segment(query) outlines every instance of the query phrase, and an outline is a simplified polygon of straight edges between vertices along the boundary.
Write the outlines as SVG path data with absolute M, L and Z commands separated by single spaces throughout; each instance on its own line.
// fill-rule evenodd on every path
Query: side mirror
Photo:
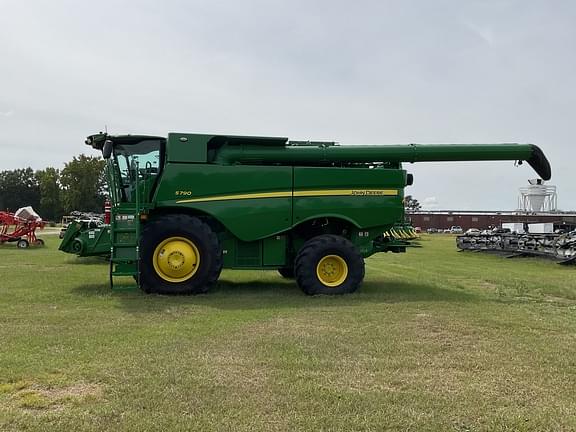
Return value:
M 113 142 L 110 140 L 106 140 L 103 146 L 102 150 L 102 154 L 104 159 L 108 159 L 111 157 L 113 146 Z

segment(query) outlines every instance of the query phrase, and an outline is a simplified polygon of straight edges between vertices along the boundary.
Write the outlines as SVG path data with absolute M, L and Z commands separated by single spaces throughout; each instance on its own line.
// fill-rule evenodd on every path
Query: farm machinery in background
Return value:
M 101 151 L 105 160 L 111 204 L 111 223 L 100 230 L 71 223 L 59 247 L 62 251 L 84 255 L 99 250 L 110 255 L 110 282 L 116 276 L 132 276 L 143 291 L 167 294 L 196 294 L 206 292 L 218 279 L 222 268 L 278 270 L 283 277 L 293 277 L 306 294 L 341 294 L 354 292 L 362 282 L 365 270 L 364 259 L 378 252 L 405 252 L 409 243 L 405 237 L 412 234 L 394 226 L 404 219 L 404 188 L 412 184 L 413 178 L 402 166 L 402 162 L 473 161 L 507 160 L 527 161 L 542 178 L 551 178 L 550 166 L 542 151 L 532 144 L 460 145 L 342 145 L 332 142 L 290 141 L 286 138 L 170 133 L 167 137 L 136 135 L 113 136 L 102 133 L 87 137 L 86 144 Z
M 61 229 L 59 233 L 59 238 L 63 239 L 65 233 L 70 223 L 75 221 L 86 222 L 88 227 L 93 227 L 97 225 L 102 225 L 104 220 L 103 215 L 101 214 L 90 212 L 73 211 L 68 215 L 64 215 L 61 220 Z
M 65 225 L 63 224 L 62 229 L 59 235 L 62 241 L 59 249 L 72 253 L 82 257 L 95 256 L 109 257 L 111 249 L 110 240 L 110 205 L 108 200 L 105 205 L 105 214 L 88 213 L 75 211 L 62 219 L 67 221 Z
M 480 251 L 505 253 L 508 257 L 531 256 L 538 256 L 556 259 L 560 264 L 576 264 L 576 231 L 572 231 L 567 233 L 552 233 L 509 232 L 511 230 L 501 229 L 495 229 L 491 232 L 474 232 L 459 236 L 455 239 L 458 248 L 463 251 Z
M 489 230 L 481 231 L 471 229 L 456 239 L 457 247 L 463 251 L 482 251 L 502 253 L 509 257 L 526 256 L 535 256 L 551 258 L 556 260 L 561 264 L 571 264 L 576 263 L 576 232 L 574 225 L 565 223 L 560 224 L 531 222 L 517 220 L 515 222 L 502 223 L 500 227 Z M 521 214 L 531 215 L 541 213 L 546 214 L 557 210 L 557 198 L 556 187 L 552 185 L 547 185 L 543 179 L 529 179 L 528 186 L 520 188 L 519 207 Z
M 36 236 L 36 229 L 43 229 L 45 225 L 40 216 L 30 207 L 24 207 L 17 210 L 15 213 L 0 211 L 0 244 L 8 242 L 15 242 L 17 247 L 21 249 L 28 248 L 30 245 L 35 246 L 44 246 L 44 241 Z

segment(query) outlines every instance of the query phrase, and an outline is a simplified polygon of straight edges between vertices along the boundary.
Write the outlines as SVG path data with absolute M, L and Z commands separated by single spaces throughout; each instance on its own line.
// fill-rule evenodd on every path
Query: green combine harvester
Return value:
M 295 279 L 305 294 L 342 294 L 356 291 L 364 278 L 364 259 L 378 252 L 404 252 L 409 243 L 398 232 L 398 223 L 404 220 L 403 189 L 412 184 L 413 178 L 402 167 L 402 162 L 515 160 L 528 162 L 543 179 L 550 179 L 550 166 L 542 151 L 535 145 L 506 144 L 486 145 L 341 145 L 331 142 L 299 142 L 277 137 L 258 137 L 171 133 L 166 137 L 135 135 L 113 136 L 101 133 L 87 137 L 86 144 L 101 151 L 106 162 L 111 208 L 111 220 L 108 226 L 98 231 L 72 223 L 63 239 L 60 249 L 80 256 L 110 255 L 110 282 L 116 276 L 132 276 L 143 291 L 167 294 L 203 294 L 217 281 L 222 268 L 278 270 L 282 276 Z

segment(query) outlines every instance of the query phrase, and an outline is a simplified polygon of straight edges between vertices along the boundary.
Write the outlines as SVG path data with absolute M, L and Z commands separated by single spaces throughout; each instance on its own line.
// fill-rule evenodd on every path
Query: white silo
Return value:
M 557 210 L 557 199 L 556 186 L 552 185 L 546 185 L 542 179 L 533 179 L 528 180 L 529 186 L 518 189 L 520 193 L 519 200 L 519 209 L 528 212 L 549 212 Z

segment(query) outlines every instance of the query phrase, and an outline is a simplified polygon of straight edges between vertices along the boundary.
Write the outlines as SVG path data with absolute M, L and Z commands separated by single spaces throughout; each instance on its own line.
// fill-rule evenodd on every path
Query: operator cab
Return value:
M 156 184 L 156 180 L 162 168 L 165 143 L 166 139 L 162 137 L 137 135 L 112 136 L 105 134 L 98 134 L 88 137 L 86 144 L 102 151 L 103 156 L 107 161 L 107 174 L 111 180 L 110 186 L 117 190 L 111 191 L 112 201 L 131 202 L 136 202 L 136 191 L 139 190 L 139 197 L 141 202 L 149 202 Z
M 134 202 L 134 194 L 136 190 L 136 176 L 138 176 L 138 182 L 147 183 L 149 193 L 153 185 L 160 169 L 160 140 L 144 140 L 134 144 L 115 144 L 113 147 L 113 155 L 120 174 L 120 183 L 125 201 L 130 202 Z

